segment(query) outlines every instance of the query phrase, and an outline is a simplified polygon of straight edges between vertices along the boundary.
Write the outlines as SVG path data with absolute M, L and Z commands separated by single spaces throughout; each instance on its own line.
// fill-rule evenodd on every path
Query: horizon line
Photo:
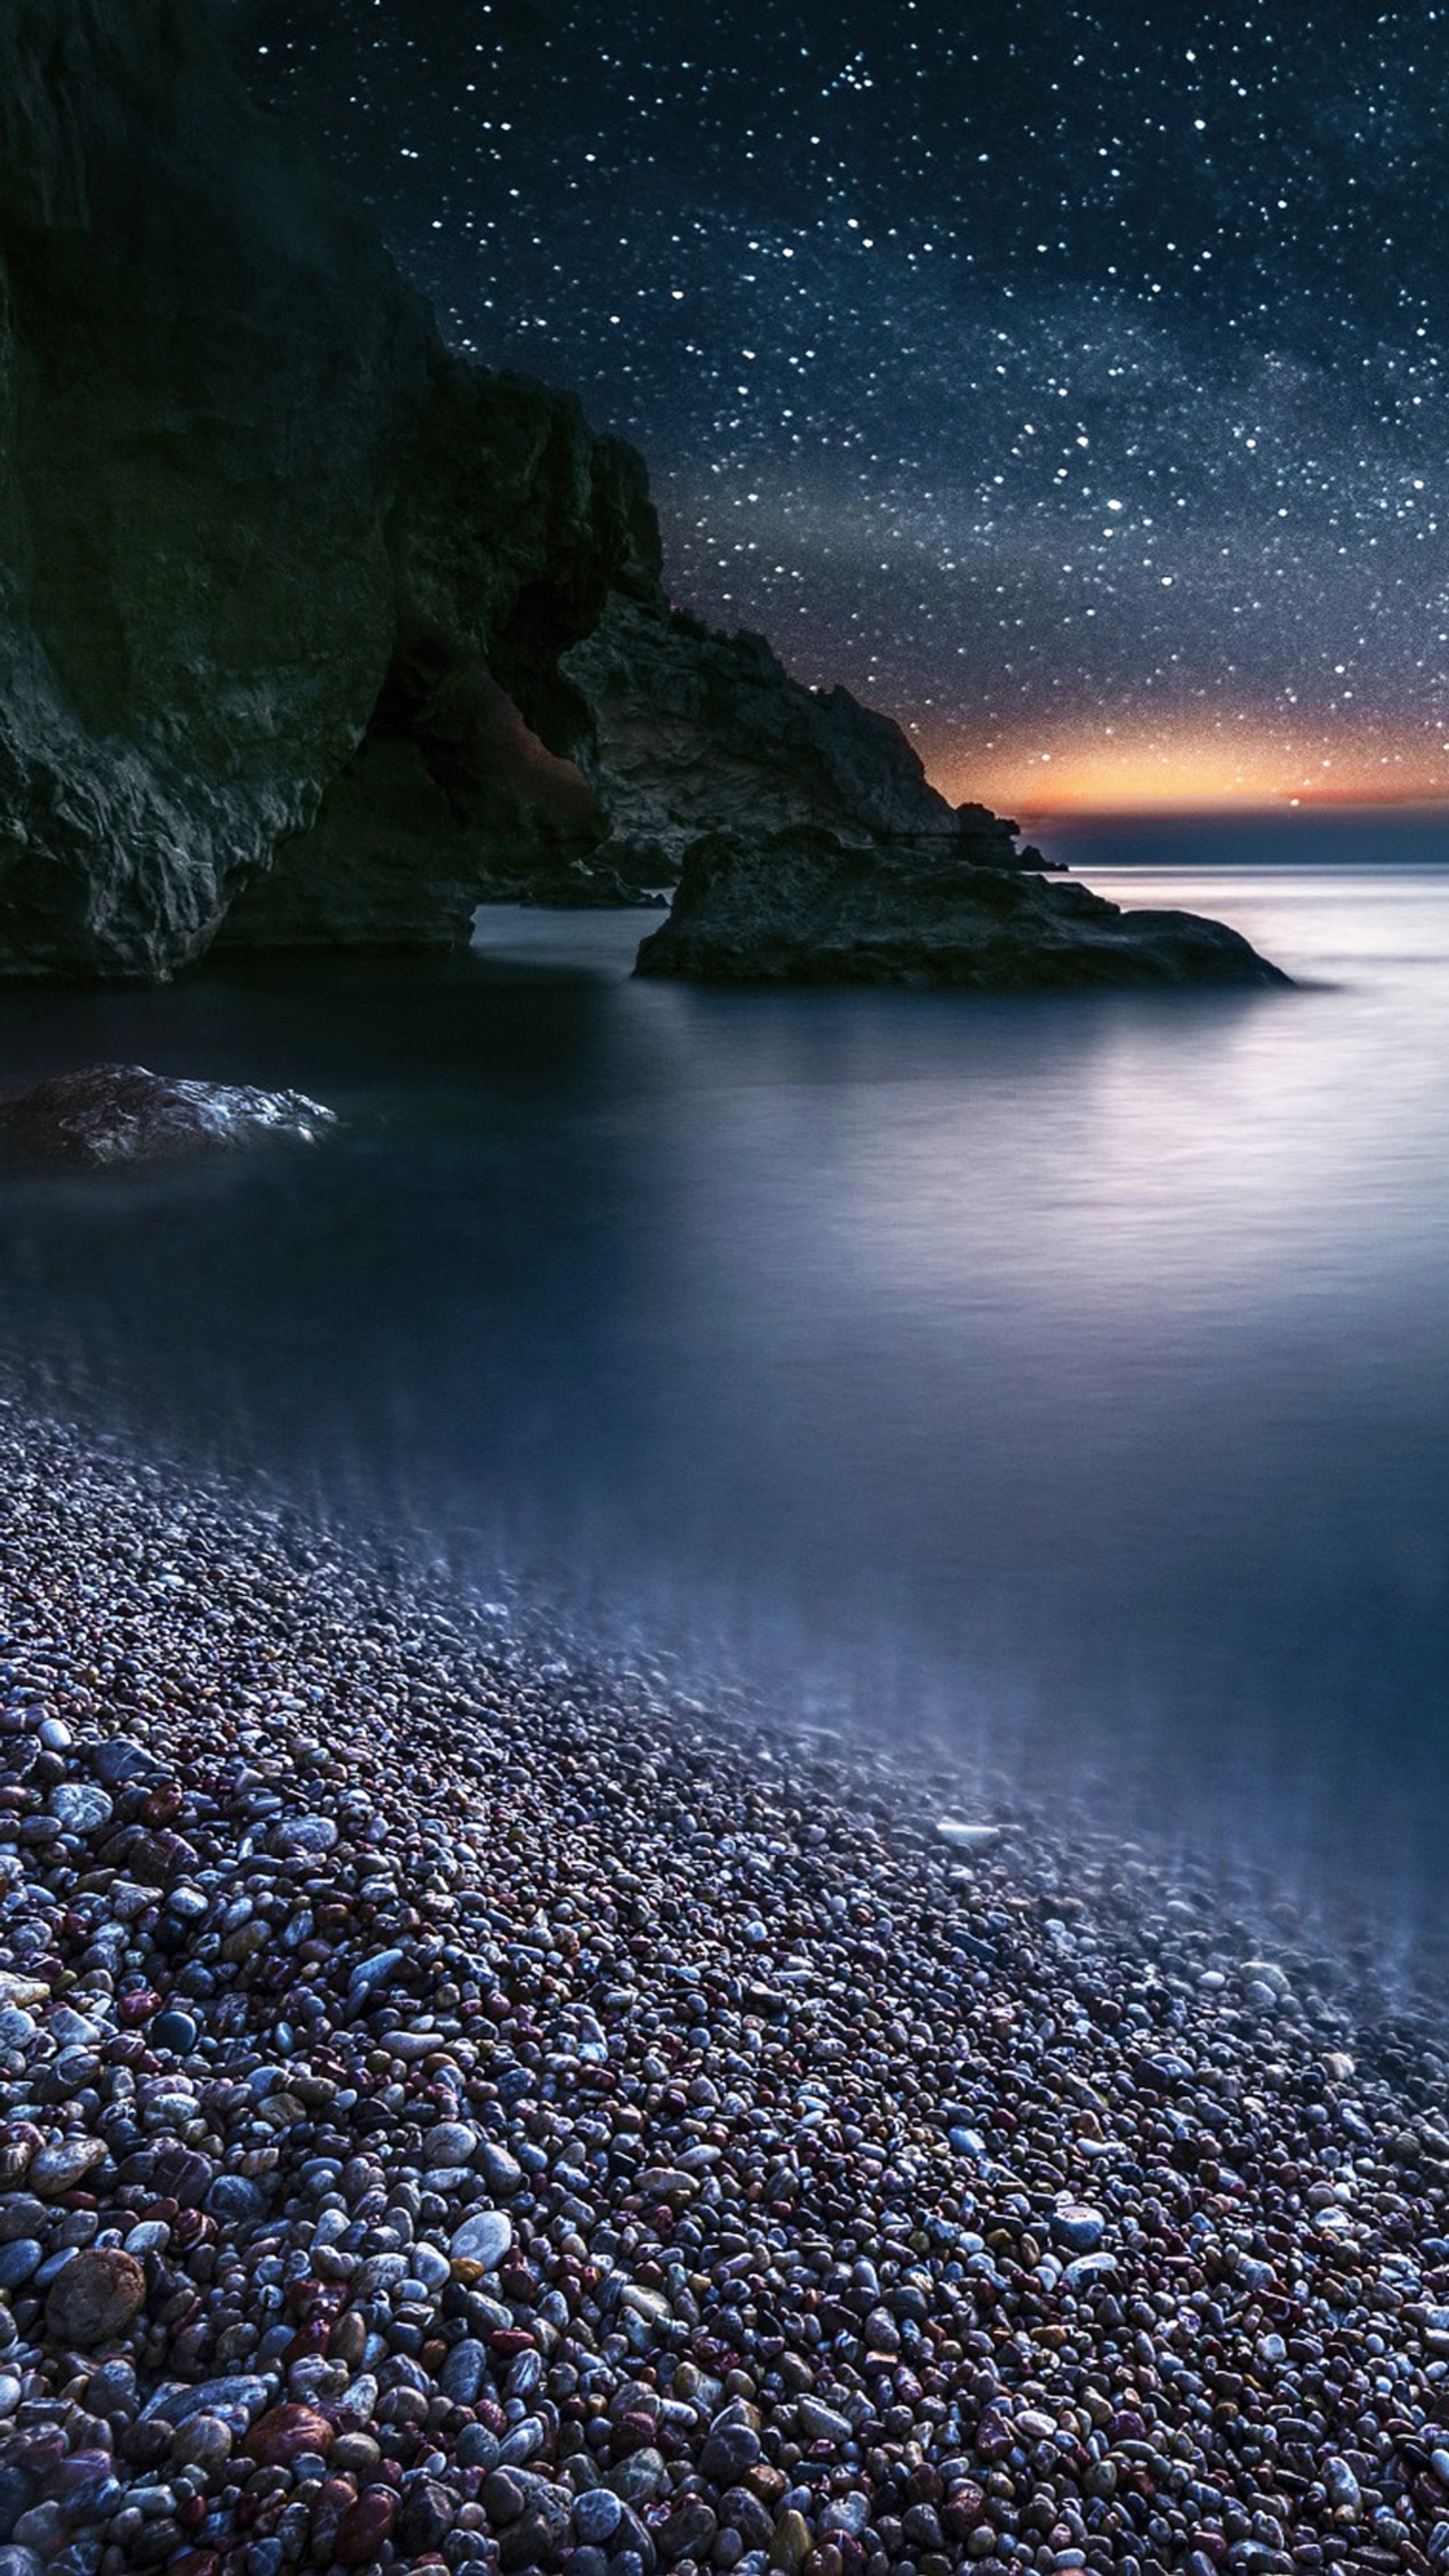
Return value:
M 1022 835 L 1074 822 L 1110 821 L 1144 823 L 1225 818 L 1257 821 L 1389 812 L 1449 816 L 1449 792 L 1438 794 L 1355 795 L 1347 792 L 1239 801 L 1233 798 L 1166 799 L 1153 803 L 1133 802 L 1122 804 L 1074 802 L 1051 806 L 1003 800 L 1019 814 Z

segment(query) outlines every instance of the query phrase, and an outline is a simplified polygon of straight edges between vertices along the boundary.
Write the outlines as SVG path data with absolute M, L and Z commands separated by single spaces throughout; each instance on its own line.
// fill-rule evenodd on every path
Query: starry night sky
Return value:
M 352 174 L 459 347 L 578 390 L 595 422 L 634 438 L 651 460 L 673 596 L 714 623 L 764 629 L 802 679 L 845 683 L 906 722 L 942 785 L 1035 812 L 1057 803 L 1449 792 L 1449 199 L 1440 128 L 1449 105 L 1449 6 L 1164 6 L 1164 0 L 753 0 L 238 0 L 256 90 Z

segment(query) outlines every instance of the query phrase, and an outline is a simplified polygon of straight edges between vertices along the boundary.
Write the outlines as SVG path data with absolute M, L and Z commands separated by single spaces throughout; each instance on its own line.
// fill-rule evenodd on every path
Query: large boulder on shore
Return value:
M 593 436 L 575 402 L 522 379 L 488 378 L 445 356 L 428 307 L 403 284 L 368 221 L 304 165 L 245 97 L 210 0 L 24 0 L 0 13 L 0 972 L 161 976 L 204 951 L 225 918 L 235 940 L 465 939 L 476 894 L 500 871 L 567 870 L 607 829 L 594 793 L 553 741 L 579 717 L 557 657 L 593 627 L 612 588 L 658 584 L 658 541 L 641 460 L 618 442 Z
M 264 1137 L 289 1137 L 308 1144 L 335 1124 L 334 1113 L 300 1093 L 158 1075 L 139 1065 L 103 1064 L 49 1078 L 0 1101 L 0 1150 L 21 1160 L 94 1168 L 142 1165 L 237 1148 Z
M 1050 882 L 1019 870 L 985 868 L 949 858 L 853 848 L 828 833 L 798 828 L 755 841 L 725 832 L 703 837 L 689 851 L 670 916 L 639 949 L 637 972 L 720 984 L 837 983 L 948 987 L 1002 993 L 1115 986 L 1282 985 L 1289 981 L 1231 928 L 1183 911 L 1125 911 L 1075 882 Z

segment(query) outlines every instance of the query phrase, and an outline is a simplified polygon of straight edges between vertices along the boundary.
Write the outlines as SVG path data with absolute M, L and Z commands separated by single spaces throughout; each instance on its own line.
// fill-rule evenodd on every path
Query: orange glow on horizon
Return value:
M 973 742 L 922 733 L 918 741 L 931 781 L 954 802 L 973 799 L 1002 811 L 1044 819 L 1076 812 L 1182 811 L 1302 805 L 1449 801 L 1449 737 L 1438 729 L 1370 726 L 1296 743 L 1262 722 L 1142 724 L 1118 722 L 1089 730 L 1079 723 Z

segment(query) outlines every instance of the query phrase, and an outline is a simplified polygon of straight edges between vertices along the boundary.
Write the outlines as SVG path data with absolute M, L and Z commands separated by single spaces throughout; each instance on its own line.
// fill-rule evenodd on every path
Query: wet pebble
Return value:
M 145 2304 L 147 2286 L 143 2263 L 122 2248 L 78 2252 L 54 2279 L 45 2303 L 46 2332 L 56 2341 L 86 2347 L 114 2339 L 133 2323 Z
M 0 2576 L 112 2576 L 172 2564 L 194 2576 L 404 2565 L 593 2576 L 950 2576 L 961 2565 L 1033 2576 L 1418 2576 L 1449 2565 L 1449 2054 L 1433 2017 L 1378 1997 L 1304 1944 L 1271 1890 L 1229 1903 L 1209 1869 L 1043 1813 L 927 1754 L 804 1734 L 755 1709 L 682 1703 L 655 1677 L 531 1654 L 436 1585 L 379 1572 L 303 1522 L 176 1485 L 0 1412 L 0 1769 L 15 1834 L 0 1865 Z

